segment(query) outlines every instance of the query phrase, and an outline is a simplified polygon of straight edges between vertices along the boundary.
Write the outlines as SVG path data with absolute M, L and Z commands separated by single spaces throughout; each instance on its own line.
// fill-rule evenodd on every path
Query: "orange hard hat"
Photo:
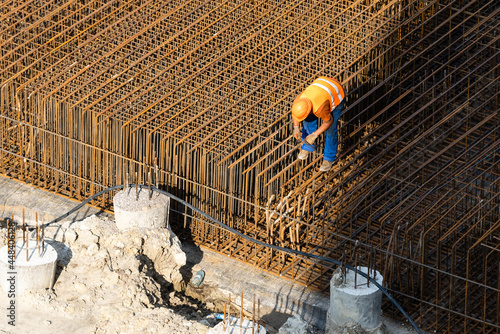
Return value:
M 293 103 L 291 111 L 292 111 L 292 118 L 300 122 L 304 120 L 309 114 L 312 109 L 312 102 L 307 98 L 300 98 Z

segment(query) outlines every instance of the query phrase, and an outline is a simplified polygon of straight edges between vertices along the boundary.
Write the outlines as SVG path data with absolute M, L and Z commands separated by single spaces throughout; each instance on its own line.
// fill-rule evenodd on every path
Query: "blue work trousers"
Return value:
M 338 148 L 338 120 L 344 108 L 345 99 L 332 111 L 332 116 L 334 120 L 333 124 L 325 131 L 326 133 L 324 155 L 323 159 L 327 161 L 333 162 L 335 160 Z M 317 130 L 318 126 L 318 118 L 311 113 L 303 122 L 302 135 L 302 141 L 310 134 Z M 315 150 L 315 146 L 304 142 L 302 145 L 302 149 L 311 152 Z

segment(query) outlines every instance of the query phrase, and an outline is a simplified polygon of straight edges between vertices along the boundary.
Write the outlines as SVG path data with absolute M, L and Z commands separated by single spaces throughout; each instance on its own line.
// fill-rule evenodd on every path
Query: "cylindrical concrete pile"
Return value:
M 40 249 L 40 253 L 36 240 L 29 240 L 28 246 L 28 251 L 26 251 L 26 244 L 22 241 L 18 241 L 16 245 L 16 258 L 14 263 L 10 262 L 8 254 L 8 247 L 4 246 L 0 251 L 0 269 L 1 275 L 0 284 L 4 292 L 15 291 L 15 294 L 21 294 L 42 289 L 50 289 L 53 287 L 56 271 L 57 251 L 51 246 L 44 243 L 44 249 Z
M 351 270 L 347 270 L 345 280 L 334 276 L 331 281 L 330 305 L 327 316 L 326 332 L 329 334 L 338 333 L 340 328 L 346 328 L 355 327 L 369 333 L 377 333 L 381 331 L 382 324 L 381 311 L 382 292 L 372 283 L 368 285 L 366 278 L 358 274 L 355 280 L 355 272 Z M 370 270 L 370 276 L 375 278 L 378 284 L 382 285 L 383 279 L 379 272 Z M 367 273 L 367 267 L 358 267 L 358 270 Z
M 147 189 L 137 189 L 133 187 L 121 191 L 116 194 L 113 199 L 115 218 L 117 227 L 121 230 L 133 228 L 164 228 L 168 227 L 168 217 L 170 197 L 154 192 L 150 193 Z

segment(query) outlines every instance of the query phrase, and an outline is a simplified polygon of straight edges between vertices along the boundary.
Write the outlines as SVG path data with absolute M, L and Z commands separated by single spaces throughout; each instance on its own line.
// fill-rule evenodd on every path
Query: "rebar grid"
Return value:
M 422 328 L 439 332 L 462 333 L 500 333 L 500 191 L 498 102 L 499 98 L 500 7 L 496 0 L 452 1 L 387 0 L 291 1 L 72 1 L 11 1 L 0 6 L 0 173 L 78 200 L 111 185 L 145 181 L 149 172 L 158 170 L 158 184 L 225 223 L 259 240 L 353 263 L 359 257 L 383 272 L 386 286 Z M 289 107 L 295 96 L 319 75 L 338 78 L 347 90 L 346 110 L 341 118 L 341 152 L 333 171 L 318 173 L 321 148 L 305 162 L 295 160 L 299 147 L 291 136 Z M 176 207 L 174 227 L 189 233 L 196 242 L 257 267 L 327 293 L 332 265 L 283 254 L 235 237 L 184 208 Z M 94 205 L 110 207 L 111 193 Z

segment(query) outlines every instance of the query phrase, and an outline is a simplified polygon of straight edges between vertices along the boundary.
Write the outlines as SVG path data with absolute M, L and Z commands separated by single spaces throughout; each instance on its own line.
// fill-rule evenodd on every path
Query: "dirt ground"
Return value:
M 54 236 L 54 241 L 47 241 L 58 251 L 59 263 L 56 275 L 56 282 L 52 291 L 44 291 L 18 296 L 16 300 L 17 308 L 17 321 L 15 329 L 2 320 L 0 327 L 2 331 L 10 333 L 62 333 L 66 332 L 85 333 L 205 333 L 211 325 L 206 318 L 211 312 L 205 304 L 185 296 L 174 289 L 174 282 L 180 288 L 183 279 L 178 269 L 186 263 L 185 255 L 180 248 L 180 241 L 168 230 L 160 231 L 137 230 L 121 234 L 114 225 L 93 216 L 78 223 L 68 222 L 53 228 L 47 228 L 47 236 Z M 0 299 L 1 305 L 7 305 L 7 296 L 2 292 Z M 2 232 L 5 241 L 5 228 Z

